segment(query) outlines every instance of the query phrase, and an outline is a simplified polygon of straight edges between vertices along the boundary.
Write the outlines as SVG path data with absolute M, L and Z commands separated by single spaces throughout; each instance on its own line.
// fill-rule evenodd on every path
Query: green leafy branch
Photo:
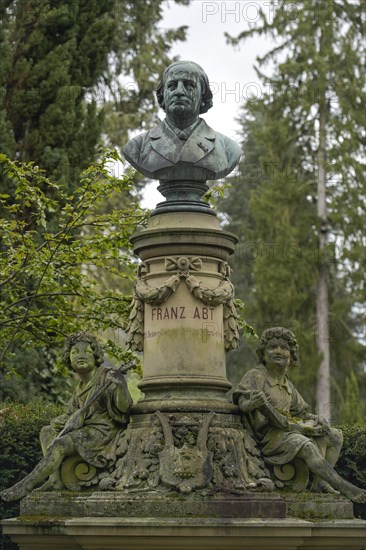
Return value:
M 110 168 L 110 163 L 122 162 L 116 151 L 102 151 L 100 158 L 81 174 L 80 184 L 73 195 L 68 196 L 36 166 L 12 161 L 4 155 L 0 155 L 0 173 L 7 183 L 8 193 L 0 195 L 0 297 L 2 306 L 0 312 L 0 335 L 1 339 L 0 364 L 5 365 L 6 357 L 15 349 L 46 345 L 53 346 L 74 330 L 104 331 L 109 328 L 122 332 L 127 324 L 130 297 L 126 290 L 130 288 L 134 263 L 129 239 L 138 225 L 145 222 L 146 215 L 133 198 L 133 177 L 115 177 Z M 105 213 L 101 205 L 119 192 L 125 198 L 123 206 L 109 213 Z M 101 271 L 114 275 L 113 290 L 101 287 L 99 280 Z M 122 346 L 109 344 L 109 349 L 116 358 L 121 359 Z

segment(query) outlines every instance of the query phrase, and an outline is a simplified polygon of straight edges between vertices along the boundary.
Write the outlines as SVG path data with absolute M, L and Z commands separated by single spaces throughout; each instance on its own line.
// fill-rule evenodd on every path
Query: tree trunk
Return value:
M 323 90 L 319 99 L 319 148 L 318 152 L 317 209 L 319 220 L 319 273 L 317 285 L 316 307 L 317 319 L 317 342 L 318 350 L 321 356 L 321 363 L 318 372 L 316 394 L 318 414 L 325 419 L 330 420 L 331 414 L 330 371 L 329 328 L 328 284 L 328 267 L 326 261 L 327 256 L 326 251 L 328 240 L 328 227 L 326 197 L 326 170 L 325 166 L 326 158 L 326 132 L 327 104 L 325 94 L 325 90 Z

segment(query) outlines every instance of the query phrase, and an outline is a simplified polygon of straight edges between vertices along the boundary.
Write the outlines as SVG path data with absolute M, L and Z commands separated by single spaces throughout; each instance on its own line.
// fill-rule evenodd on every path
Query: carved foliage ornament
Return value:
M 129 319 L 127 343 L 131 351 L 143 351 L 144 315 L 144 303 L 156 306 L 165 302 L 177 289 L 183 278 L 193 296 L 205 305 L 212 307 L 223 305 L 224 347 L 227 351 L 239 348 L 238 314 L 235 307 L 234 298 L 234 287 L 229 279 L 230 273 L 230 268 L 226 261 L 220 263 L 220 273 L 224 278 L 213 290 L 191 274 L 202 269 L 202 262 L 201 258 L 180 257 L 165 259 L 165 268 L 168 272 L 173 271 L 177 272 L 160 285 L 152 286 L 148 283 L 145 276 L 148 272 L 148 268 L 145 263 L 140 264 L 138 272 L 139 278 L 135 285 L 133 305 Z
M 222 492 L 238 494 L 249 490 L 262 491 L 273 491 L 273 484 L 253 437 L 243 426 L 238 416 L 233 423 L 228 421 L 227 415 L 219 415 L 213 412 L 195 415 L 184 413 L 168 414 L 157 411 L 140 424 L 132 423 L 122 434 L 117 446 L 118 459 L 112 477 L 115 481 L 115 487 L 110 483 L 107 490 L 126 491 L 130 490 L 150 491 L 159 487 L 165 491 L 167 487 L 185 494 L 207 489 L 214 492 Z M 110 476 L 104 483 L 110 482 Z

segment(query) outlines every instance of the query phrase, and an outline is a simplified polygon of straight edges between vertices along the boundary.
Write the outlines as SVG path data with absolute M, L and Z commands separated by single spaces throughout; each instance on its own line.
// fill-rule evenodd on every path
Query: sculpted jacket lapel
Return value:
M 153 149 L 160 155 L 166 158 L 175 165 L 178 161 L 196 163 L 210 153 L 214 147 L 215 143 L 215 132 L 202 120 L 192 133 L 186 142 L 180 140 L 168 124 L 164 121 L 150 131 L 150 142 Z
M 150 142 L 152 147 L 158 154 L 167 159 L 174 164 L 178 162 L 184 143 L 177 136 L 165 121 L 164 121 L 150 131 Z
M 179 160 L 183 162 L 190 162 L 195 164 L 208 155 L 213 149 L 215 145 L 215 140 L 216 136 L 214 131 L 209 127 L 203 119 L 202 119 L 200 124 L 196 127 L 187 141 L 184 146 L 181 154 Z

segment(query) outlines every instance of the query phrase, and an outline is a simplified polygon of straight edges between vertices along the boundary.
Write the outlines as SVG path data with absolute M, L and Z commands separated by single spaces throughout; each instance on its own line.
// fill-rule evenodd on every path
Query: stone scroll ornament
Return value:
M 193 296 L 205 305 L 213 307 L 223 305 L 223 322 L 225 350 L 228 351 L 239 348 L 240 340 L 238 326 L 238 315 L 234 300 L 234 287 L 229 279 L 231 270 L 227 262 L 220 262 L 220 274 L 224 277 L 216 288 L 210 288 L 198 279 L 192 272 L 201 271 L 203 261 L 199 258 L 177 257 L 175 258 L 166 258 L 165 263 L 166 272 L 175 271 L 176 273 L 170 277 L 161 285 L 151 286 L 146 279 L 148 268 L 144 262 L 140 265 L 138 271 L 138 280 L 135 285 L 134 298 L 127 331 L 127 344 L 132 351 L 143 351 L 144 329 L 144 303 L 156 306 L 165 302 L 177 289 L 183 278 Z

